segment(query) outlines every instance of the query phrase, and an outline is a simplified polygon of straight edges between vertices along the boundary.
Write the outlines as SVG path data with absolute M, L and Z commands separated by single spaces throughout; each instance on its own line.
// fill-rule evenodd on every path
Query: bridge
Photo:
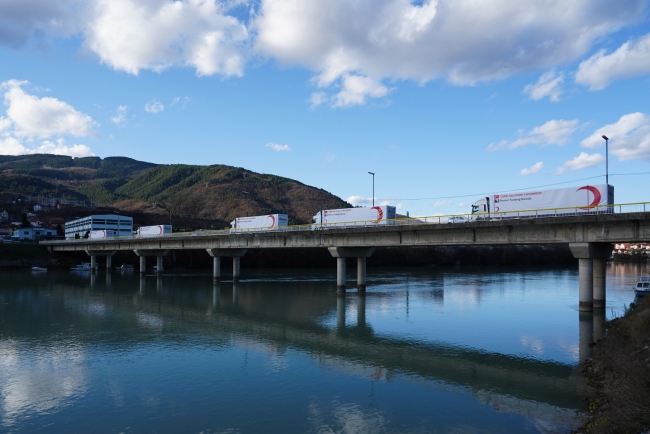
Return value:
M 206 250 L 213 259 L 213 278 L 218 281 L 221 277 L 220 257 L 233 257 L 233 281 L 240 280 L 240 259 L 250 249 L 327 248 L 332 256 L 337 258 L 337 291 L 346 291 L 346 258 L 357 258 L 357 287 L 360 292 L 366 290 L 366 260 L 377 247 L 505 245 L 568 244 L 575 258 L 579 259 L 579 310 L 586 311 L 605 308 L 605 273 L 606 259 L 610 256 L 613 243 L 640 243 L 650 241 L 650 202 L 622 205 L 607 205 L 607 213 L 597 210 L 590 212 L 577 211 L 572 214 L 555 210 L 540 210 L 539 216 L 504 219 L 476 219 L 465 223 L 443 224 L 444 216 L 422 219 L 395 220 L 386 225 L 367 224 L 348 227 L 335 227 L 324 229 L 311 225 L 286 227 L 275 230 L 259 230 L 247 232 L 239 230 L 205 231 L 178 233 L 152 237 L 116 237 L 104 239 L 85 239 L 42 242 L 53 252 L 85 251 L 91 258 L 91 269 L 95 269 L 97 256 L 106 256 L 107 269 L 111 268 L 111 257 L 118 251 L 132 250 L 140 258 L 140 272 L 145 273 L 147 256 L 157 257 L 157 273 L 163 272 L 162 258 L 171 250 L 194 249 Z

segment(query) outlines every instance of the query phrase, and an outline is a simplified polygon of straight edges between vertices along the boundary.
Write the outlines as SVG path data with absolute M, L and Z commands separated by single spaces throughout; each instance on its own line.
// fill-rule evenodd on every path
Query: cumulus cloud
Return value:
M 117 126 L 123 126 L 126 122 L 126 118 L 128 111 L 128 106 L 123 105 L 119 105 L 117 109 L 115 117 L 111 117 L 111 121 Z
M 319 87 L 336 86 L 349 91 L 346 81 L 355 76 L 373 81 L 372 89 L 385 96 L 387 89 L 378 89 L 384 79 L 405 79 L 425 82 L 434 79 L 444 79 L 453 84 L 466 85 L 506 78 L 519 72 L 551 67 L 561 63 L 573 61 L 586 53 L 597 39 L 637 20 L 646 4 L 645 0 L 631 0 L 622 5 L 603 0 L 568 2 L 498 0 L 477 2 L 473 0 L 426 0 L 419 2 L 400 0 L 379 0 L 371 2 L 358 2 L 346 0 L 263 0 L 251 27 L 257 36 L 254 44 L 257 51 L 288 65 L 300 65 L 315 71 L 315 81 Z M 346 106 L 345 102 L 361 103 L 362 97 L 350 98 L 345 94 L 335 97 L 336 106 Z
M 368 198 L 356 195 L 352 195 L 347 198 L 346 201 L 354 206 L 367 206 L 372 204 L 373 198 Z
M 630 78 L 638 76 L 645 75 L 650 73 L 650 34 L 648 34 L 635 41 L 627 41 L 611 54 L 606 54 L 606 50 L 601 50 L 586 60 L 580 63 L 575 79 L 577 83 L 587 86 L 591 90 L 600 90 L 606 87 L 616 80 L 624 78 Z
M 312 109 L 321 105 L 327 102 L 329 99 L 326 93 L 321 91 L 319 92 L 314 92 L 310 97 L 310 104 Z
M 622 116 L 616 123 L 606 125 L 596 130 L 593 134 L 582 141 L 581 146 L 592 149 L 604 146 L 603 134 L 610 139 L 609 152 L 613 155 L 617 156 L 619 160 L 623 161 L 636 159 L 641 160 L 650 161 L 650 116 L 637 112 Z
M 14 125 L 14 134 L 19 137 L 44 138 L 64 134 L 80 137 L 92 135 L 98 124 L 89 116 L 77 111 L 70 105 L 55 98 L 49 97 L 40 98 L 26 93 L 23 88 L 29 82 L 14 80 L 9 80 L 0 84 L 0 91 L 4 91 L 4 103 L 7 108 L 7 116 Z
M 525 168 L 520 171 L 520 175 L 527 175 L 534 174 L 540 171 L 543 167 L 543 162 L 539 162 L 527 168 Z
M 173 107 L 181 102 L 182 105 L 183 110 L 187 105 L 189 103 L 190 99 L 189 97 L 185 97 L 181 99 L 180 97 L 176 97 L 172 102 L 169 107 Z
M 495 143 L 491 144 L 487 147 L 487 151 L 494 151 L 502 149 L 515 149 L 524 146 L 533 144 L 542 145 L 552 145 L 550 144 L 562 145 L 566 143 L 570 135 L 578 128 L 579 119 L 573 120 L 551 120 L 540 126 L 534 128 L 528 132 L 520 131 L 520 138 L 514 141 L 503 141 L 499 143 Z
M 523 93 L 529 95 L 529 98 L 533 100 L 539 100 L 543 98 L 548 97 L 551 102 L 559 102 L 562 91 L 561 87 L 564 80 L 564 75 L 562 74 L 557 75 L 555 71 L 552 70 L 542 74 L 536 83 L 525 86 Z
M 145 107 L 145 111 L 149 112 L 150 113 L 156 114 L 160 112 L 164 111 L 164 105 L 161 103 L 157 101 L 153 101 L 151 102 L 146 104 Z
M 377 98 L 385 96 L 389 90 L 386 86 L 382 85 L 381 82 L 375 79 L 358 75 L 345 75 L 342 79 L 342 90 L 334 96 L 334 100 L 333 107 L 345 107 L 355 105 L 361 105 L 365 104 L 368 97 Z
M 80 137 L 93 135 L 98 124 L 89 116 L 75 110 L 71 105 L 52 97 L 41 98 L 27 93 L 24 88 L 30 83 L 16 80 L 11 80 L 0 83 L 0 91 L 4 92 L 4 104 L 7 108 L 5 116 L 0 116 L 0 154 L 9 155 L 17 155 L 43 153 L 62 155 L 68 155 L 76 157 L 94 155 L 88 146 L 81 144 L 67 146 L 62 136 L 66 135 Z M 42 140 L 39 144 L 33 145 L 34 140 Z
M 291 150 L 290 146 L 286 144 L 268 143 L 265 146 L 277 152 L 291 151 Z
M 560 167 L 556 171 L 557 174 L 562 174 L 568 171 L 574 171 L 596 166 L 605 163 L 605 157 L 602 155 L 597 153 L 595 154 L 588 154 L 583 151 L 580 155 L 566 162 Z

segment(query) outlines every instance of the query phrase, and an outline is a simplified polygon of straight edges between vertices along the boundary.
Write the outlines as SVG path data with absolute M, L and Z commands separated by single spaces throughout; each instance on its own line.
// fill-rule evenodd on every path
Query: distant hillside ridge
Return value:
M 67 197 L 96 202 L 126 212 L 150 213 L 163 215 L 171 209 L 174 225 L 188 224 L 192 220 L 227 222 L 239 216 L 278 213 L 288 214 L 291 223 L 310 223 L 312 216 L 322 209 L 345 208 L 353 206 L 325 190 L 305 185 L 298 181 L 274 175 L 256 173 L 243 168 L 221 165 L 202 166 L 177 164 L 162 165 L 140 161 L 125 157 L 89 157 L 77 158 L 46 154 L 17 156 L 0 156 L 0 193 L 4 196 L 10 195 Z

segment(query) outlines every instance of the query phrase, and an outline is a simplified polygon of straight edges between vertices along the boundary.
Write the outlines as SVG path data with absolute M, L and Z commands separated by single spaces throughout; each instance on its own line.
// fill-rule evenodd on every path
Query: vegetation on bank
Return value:
M 585 363 L 584 371 L 590 385 L 595 388 L 595 394 L 590 400 L 590 407 L 591 416 L 577 432 L 584 433 L 640 433 L 650 431 L 650 297 L 646 297 L 638 305 L 632 304 L 623 317 L 617 318 L 607 323 L 607 336 L 595 344 L 594 356 Z

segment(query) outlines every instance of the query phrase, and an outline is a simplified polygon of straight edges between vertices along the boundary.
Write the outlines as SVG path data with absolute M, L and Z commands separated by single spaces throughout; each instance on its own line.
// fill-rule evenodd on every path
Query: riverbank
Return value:
M 650 296 L 636 305 L 632 304 L 624 316 L 607 322 L 607 336 L 596 343 L 594 349 L 594 356 L 585 363 L 584 372 L 589 382 L 595 389 L 594 395 L 590 400 L 590 407 L 591 416 L 577 432 L 582 433 L 638 433 L 650 431 Z

